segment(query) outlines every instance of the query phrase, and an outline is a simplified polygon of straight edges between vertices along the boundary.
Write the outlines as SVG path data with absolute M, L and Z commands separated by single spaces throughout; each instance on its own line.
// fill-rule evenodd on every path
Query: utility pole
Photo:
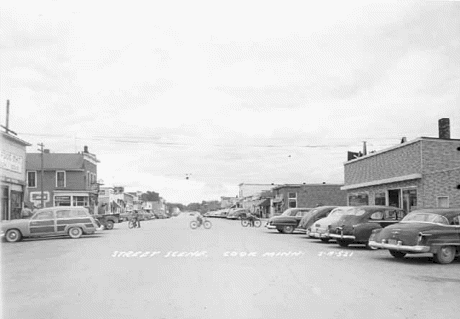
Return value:
M 43 143 L 37 144 L 37 145 L 41 147 L 41 149 L 37 149 L 41 152 L 41 208 L 44 208 L 44 191 L 43 187 L 44 173 L 44 144 Z

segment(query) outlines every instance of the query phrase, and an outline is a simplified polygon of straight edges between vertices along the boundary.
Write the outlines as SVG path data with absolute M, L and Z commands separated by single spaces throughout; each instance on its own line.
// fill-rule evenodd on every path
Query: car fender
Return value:
M 354 225 L 354 236 L 356 237 L 355 241 L 360 242 L 367 242 L 369 239 L 373 231 L 377 229 L 382 229 L 382 228 L 379 224 L 375 223 L 359 223 L 361 224 Z

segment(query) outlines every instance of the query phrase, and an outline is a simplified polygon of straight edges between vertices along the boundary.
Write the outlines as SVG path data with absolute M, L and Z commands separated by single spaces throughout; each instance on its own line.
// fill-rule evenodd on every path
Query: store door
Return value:
M 401 195 L 400 196 L 401 190 L 399 189 L 394 189 L 392 190 L 388 190 L 388 205 L 393 207 L 397 207 L 399 208 L 401 207 L 401 203 L 400 199 Z

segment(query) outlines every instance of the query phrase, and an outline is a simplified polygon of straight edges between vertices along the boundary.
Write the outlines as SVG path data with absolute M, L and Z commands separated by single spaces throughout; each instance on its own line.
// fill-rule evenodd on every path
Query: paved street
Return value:
M 14 244 L 2 243 L 2 288 L 3 318 L 41 318 L 46 319 L 79 318 L 349 318 L 457 318 L 460 292 L 460 260 L 448 265 L 433 264 L 428 256 L 412 257 L 397 261 L 386 251 L 371 251 L 359 246 L 341 248 L 334 243 L 325 244 L 298 234 L 288 235 L 280 234 L 275 230 L 243 228 L 238 221 L 211 219 L 213 226 L 210 230 L 188 228 L 188 218 L 176 218 L 143 222 L 141 229 L 127 229 L 127 223 L 117 224 L 116 229 L 75 240 L 70 238 L 29 240 Z

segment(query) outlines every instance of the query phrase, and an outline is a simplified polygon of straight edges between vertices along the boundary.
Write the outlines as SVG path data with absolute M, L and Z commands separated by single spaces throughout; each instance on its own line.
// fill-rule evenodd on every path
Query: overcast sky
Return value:
M 2 1 L 0 21 L 1 58 L 0 63 L 0 84 L 1 124 L 5 125 L 6 99 L 10 100 L 10 128 L 31 144 L 27 152 L 37 152 L 37 143 L 43 142 L 52 152 L 74 152 L 83 150 L 84 144 L 99 158 L 98 177 L 106 186 L 121 185 L 132 191 L 156 191 L 169 202 L 191 203 L 237 195 L 239 183 L 343 183 L 343 166 L 348 151 L 362 151 L 362 142 L 367 140 L 368 150 L 379 150 L 398 144 L 404 135 L 409 140 L 422 136 L 438 137 L 438 118 L 450 117 L 452 138 L 460 138 L 460 2 L 338 2 L 246 1 L 16 1 Z

